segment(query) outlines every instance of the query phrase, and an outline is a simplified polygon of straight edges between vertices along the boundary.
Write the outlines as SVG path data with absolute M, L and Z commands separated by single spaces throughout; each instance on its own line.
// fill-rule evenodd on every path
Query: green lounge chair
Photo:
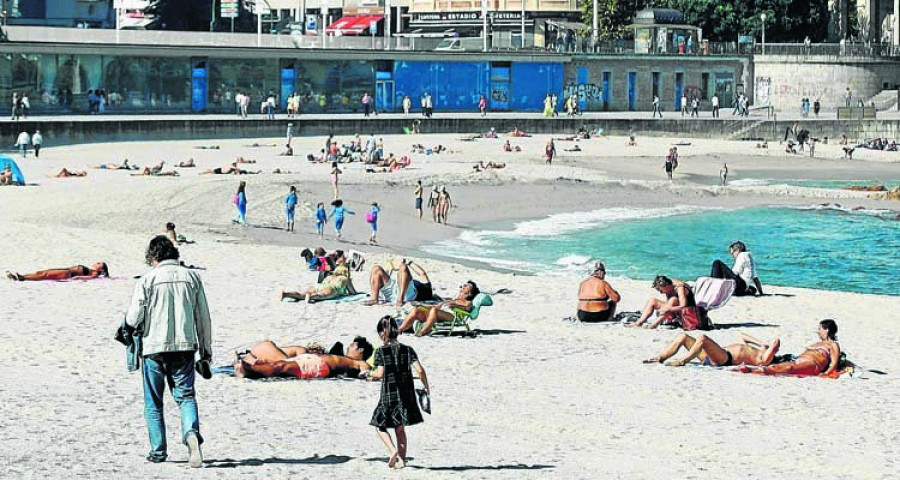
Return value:
M 470 335 L 474 335 L 469 322 L 478 318 L 481 308 L 493 305 L 493 301 L 491 296 L 484 293 L 480 293 L 474 298 L 472 311 L 468 312 L 459 308 L 451 308 L 454 315 L 453 321 L 437 321 L 434 325 L 430 333 L 432 335 L 440 333 L 449 336 L 458 330 L 462 331 L 464 336 Z M 424 322 L 416 322 L 414 329 L 418 335 L 424 325 Z

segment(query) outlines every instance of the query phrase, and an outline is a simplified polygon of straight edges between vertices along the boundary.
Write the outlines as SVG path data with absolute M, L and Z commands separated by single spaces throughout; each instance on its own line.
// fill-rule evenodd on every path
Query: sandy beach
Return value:
M 283 138 L 99 144 L 44 148 L 39 159 L 14 155 L 29 186 L 0 189 L 0 270 L 29 271 L 106 260 L 113 278 L 90 281 L 18 283 L 0 280 L 0 343 L 8 360 L 1 365 L 0 478 L 120 478 L 126 472 L 139 478 L 537 478 L 891 478 L 900 470 L 900 386 L 896 379 L 900 338 L 892 329 L 900 297 L 770 286 L 762 298 L 736 298 L 710 315 L 721 328 L 708 333 L 722 344 L 732 343 L 741 331 L 763 339 L 781 338 L 783 353 L 799 353 L 814 340 L 818 319 L 836 318 L 842 348 L 859 365 L 888 373 L 863 379 L 769 378 L 713 368 L 643 365 L 640 360 L 655 355 L 680 332 L 563 323 L 574 311 L 579 275 L 519 275 L 474 262 L 452 261 L 419 248 L 484 226 L 615 206 L 656 207 L 686 205 L 721 207 L 838 203 L 847 208 L 900 210 L 900 202 L 870 198 L 866 192 L 757 183 L 752 180 L 900 179 L 900 153 L 857 150 L 852 161 L 844 160 L 840 145 L 817 145 L 815 158 L 787 155 L 777 143 L 758 150 L 754 143 L 666 138 L 638 138 L 634 148 L 621 136 L 577 141 L 556 143 L 559 155 L 549 167 L 540 156 L 548 136 L 510 139 L 524 151 L 504 154 L 501 139 L 462 141 L 452 135 L 385 136 L 386 152 L 412 156 L 412 166 L 397 173 L 366 173 L 360 164 L 342 165 L 341 196 L 357 215 L 349 219 L 340 243 L 327 225 L 325 242 L 316 238 L 311 217 L 316 203 L 332 200 L 328 164 L 309 164 L 304 157 L 324 147 L 325 137 L 294 138 L 295 157 L 279 157 Z M 375 341 L 376 319 L 399 310 L 354 302 L 313 304 L 277 302 L 278 290 L 311 285 L 316 275 L 302 268 L 299 249 L 318 245 L 366 252 L 367 267 L 396 254 L 415 259 L 428 271 L 438 293 L 451 297 L 460 283 L 472 278 L 486 291 L 507 290 L 477 319 L 478 338 L 400 338 L 416 349 L 432 383 L 434 414 L 410 430 L 410 467 L 399 472 L 386 469 L 387 452 L 368 423 L 378 399 L 379 385 L 359 380 L 253 381 L 218 375 L 197 384 L 206 469 L 187 469 L 186 450 L 177 443 L 178 409 L 167 395 L 169 462 L 148 464 L 140 375 L 126 373 L 123 348 L 112 340 L 138 276 L 149 270 L 142 260 L 147 243 L 169 220 L 195 244 L 180 246 L 184 262 L 201 266 L 213 322 L 214 365 L 231 364 L 234 350 L 267 338 L 286 344 L 349 342 L 358 334 Z M 426 186 L 447 185 L 456 206 L 446 227 L 415 218 L 412 191 L 418 179 Z M 88 168 L 125 159 L 142 167 L 166 160 L 166 168 L 192 157 L 199 167 L 179 170 L 180 177 L 132 177 L 126 172 Z M 612 277 L 609 282 L 623 295 L 620 310 L 638 310 L 653 292 L 648 282 Z M 231 225 L 231 199 L 239 180 L 246 180 L 250 228 Z M 295 235 L 283 231 L 283 197 L 294 184 L 300 197 Z M 237 155 L 258 161 L 241 167 L 264 174 L 247 176 L 199 175 L 202 170 L 228 165 Z M 382 205 L 378 247 L 368 245 L 364 212 L 373 200 Z M 678 142 L 681 159 L 674 183 L 667 181 L 662 166 L 665 150 Z M 430 156 L 408 153 L 413 143 L 448 146 L 453 152 Z M 471 168 L 478 160 L 507 163 L 504 169 L 478 173 Z M 48 178 L 62 167 L 89 172 L 85 178 Z M 729 180 L 751 180 L 719 187 L 721 163 L 729 164 Z M 368 291 L 368 269 L 353 276 L 357 289 Z M 276 167 L 293 174 L 272 175 Z

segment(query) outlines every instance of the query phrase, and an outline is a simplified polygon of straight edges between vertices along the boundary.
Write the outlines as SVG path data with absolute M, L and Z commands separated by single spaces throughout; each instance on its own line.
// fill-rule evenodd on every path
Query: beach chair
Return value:
M 470 321 L 478 318 L 481 308 L 493 305 L 492 297 L 489 294 L 481 293 L 474 298 L 472 311 L 470 312 L 457 308 L 452 309 L 454 316 L 451 321 L 439 321 L 435 323 L 430 333 L 431 335 L 440 334 L 451 335 L 457 330 L 462 331 L 464 336 L 470 334 L 474 335 L 471 329 Z M 417 322 L 413 328 L 418 335 L 424 325 L 422 322 Z

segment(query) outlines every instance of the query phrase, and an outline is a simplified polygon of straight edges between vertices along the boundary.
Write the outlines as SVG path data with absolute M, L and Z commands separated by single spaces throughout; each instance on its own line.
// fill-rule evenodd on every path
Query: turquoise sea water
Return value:
M 882 185 L 890 189 L 900 186 L 900 180 L 819 180 L 797 179 L 741 179 L 727 182 L 731 186 L 753 186 L 776 185 L 786 185 L 813 188 L 840 189 L 854 185 L 859 186 Z
M 584 271 L 591 259 L 604 259 L 611 275 L 648 280 L 659 274 L 685 279 L 708 275 L 712 260 L 720 259 L 729 265 L 733 262 L 726 248 L 732 241 L 743 240 L 752 252 L 762 284 L 894 295 L 900 295 L 900 282 L 896 281 L 900 266 L 900 223 L 895 212 L 873 210 L 858 212 L 822 207 L 770 207 L 727 210 L 684 206 L 660 209 L 615 208 L 598 211 L 555 215 L 544 219 L 519 223 L 510 228 L 467 232 L 456 239 L 428 246 L 426 250 L 439 255 L 486 262 L 496 266 L 525 272 L 552 271 Z

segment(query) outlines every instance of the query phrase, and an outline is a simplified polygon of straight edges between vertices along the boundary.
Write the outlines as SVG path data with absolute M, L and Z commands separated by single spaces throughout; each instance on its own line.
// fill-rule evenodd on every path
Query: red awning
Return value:
M 385 17 L 382 15 L 373 15 L 369 16 L 349 16 L 343 17 L 326 28 L 326 33 L 334 34 L 334 33 L 339 31 L 342 35 L 346 34 L 357 35 L 369 30 L 371 23 L 380 21 Z

